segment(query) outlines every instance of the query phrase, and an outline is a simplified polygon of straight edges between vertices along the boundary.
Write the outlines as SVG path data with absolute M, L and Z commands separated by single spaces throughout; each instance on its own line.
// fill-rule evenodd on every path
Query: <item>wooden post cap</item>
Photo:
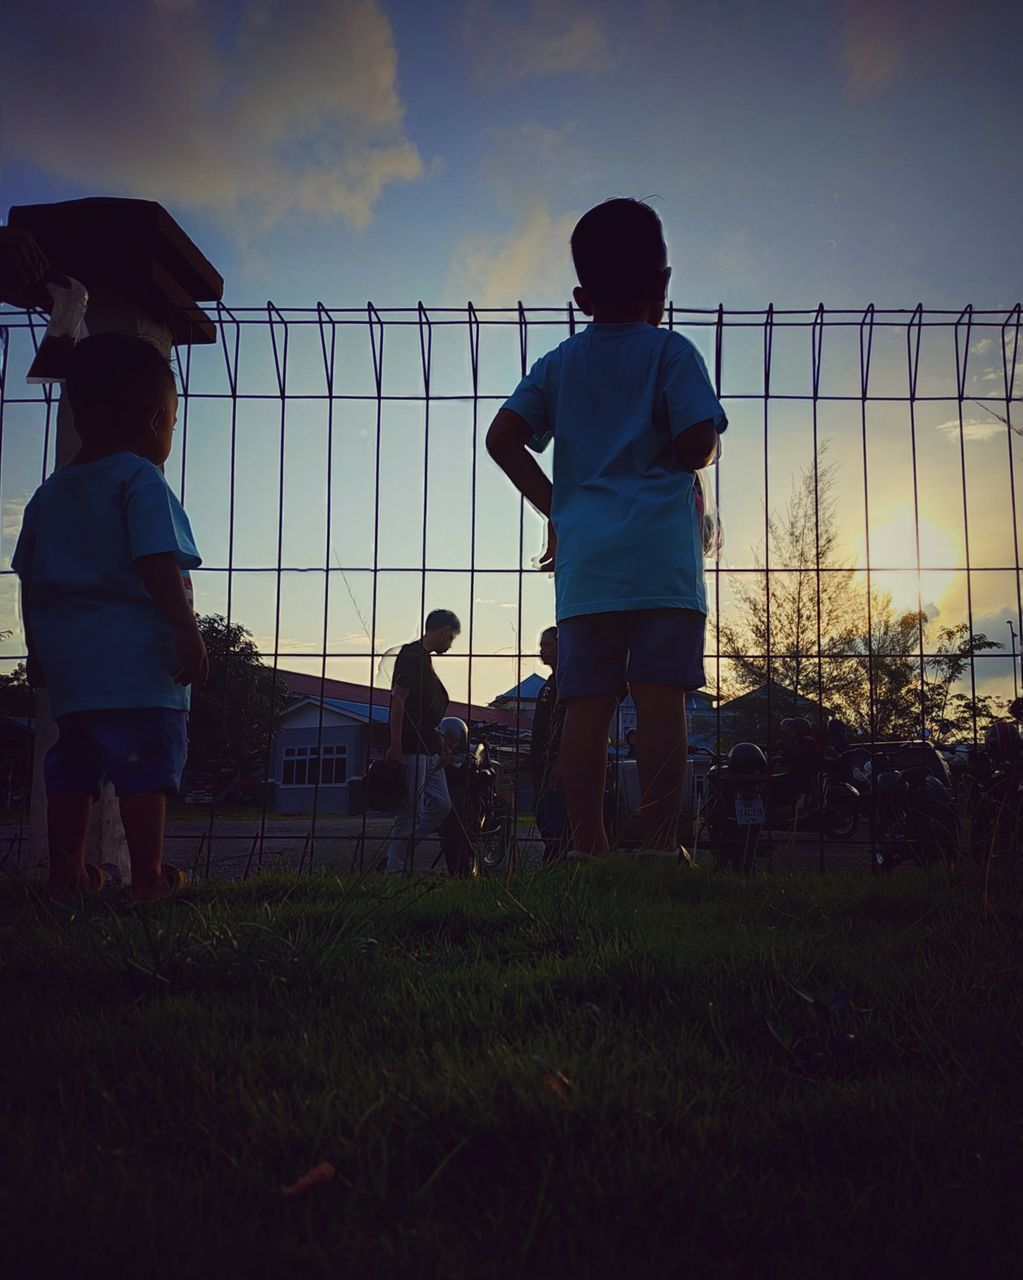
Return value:
M 11 207 L 7 224 L 30 231 L 56 271 L 80 280 L 91 293 L 114 293 L 137 302 L 169 326 L 175 346 L 216 342 L 216 325 L 197 303 L 203 301 L 218 301 L 223 297 L 224 279 L 169 213 L 157 202 L 132 199 L 97 197 L 70 201 Z

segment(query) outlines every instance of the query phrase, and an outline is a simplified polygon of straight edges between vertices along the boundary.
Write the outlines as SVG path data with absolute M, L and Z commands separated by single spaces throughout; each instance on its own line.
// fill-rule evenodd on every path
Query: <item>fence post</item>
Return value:
M 196 304 L 196 300 L 219 300 L 224 289 L 221 277 L 162 206 L 148 201 L 95 198 L 10 209 L 9 224 L 30 231 L 55 269 L 82 281 L 90 293 L 85 325 L 89 335 L 109 332 L 140 336 L 152 341 L 169 361 L 173 346 L 216 341 L 214 324 Z M 31 864 L 44 866 L 47 860 L 47 820 L 43 759 L 57 736 L 47 693 L 37 694 L 31 806 Z M 107 782 L 93 811 L 87 846 L 88 859 L 115 867 L 124 881 L 130 880 L 130 866 L 124 832 L 112 786 Z M 58 407 L 55 466 L 67 466 L 81 446 L 68 400 L 62 393 Z

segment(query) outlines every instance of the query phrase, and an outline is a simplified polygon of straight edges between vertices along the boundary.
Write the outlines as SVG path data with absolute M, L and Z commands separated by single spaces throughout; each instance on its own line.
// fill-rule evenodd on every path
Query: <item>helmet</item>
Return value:
M 459 755 L 467 752 L 469 735 L 466 723 L 457 717 L 447 716 L 440 720 L 437 729 L 444 741 L 448 752 L 454 755 Z
M 1019 759 L 1023 751 L 1023 744 L 1019 727 L 1016 723 L 998 722 L 989 727 L 985 734 L 985 745 L 991 759 L 998 762 L 1005 762 Z
M 755 744 L 747 742 L 741 742 L 732 747 L 727 756 L 727 761 L 730 771 L 739 774 L 766 774 L 768 770 L 767 760 L 762 750 Z
M 366 777 L 366 804 L 368 809 L 380 812 L 390 813 L 397 812 L 406 802 L 408 788 L 405 768 L 398 762 L 380 759 L 370 763 Z

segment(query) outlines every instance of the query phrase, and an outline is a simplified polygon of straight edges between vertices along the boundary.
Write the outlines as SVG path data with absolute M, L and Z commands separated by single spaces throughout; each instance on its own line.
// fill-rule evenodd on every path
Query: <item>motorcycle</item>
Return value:
M 1011 722 L 998 722 L 987 729 L 983 757 L 975 763 L 970 780 L 968 816 L 971 855 L 979 860 L 1016 856 L 1023 848 L 1023 742 L 1018 725 Z
M 876 758 L 874 771 L 875 785 L 872 818 L 872 870 L 878 874 L 890 872 L 903 862 L 910 861 L 919 866 L 953 863 L 959 844 L 959 826 L 953 795 L 948 781 L 939 778 L 918 755 L 909 767 L 897 767 L 906 749 L 891 756 Z
M 808 784 L 801 785 L 787 771 L 772 775 L 768 792 L 767 826 L 774 831 L 799 830 L 820 832 L 834 840 L 848 840 L 857 830 L 861 814 L 860 791 L 848 779 L 841 757 L 825 755 L 814 777 Z
M 767 836 L 767 807 L 765 799 L 769 783 L 769 771 L 766 756 L 754 743 L 739 743 L 722 759 L 718 757 L 707 773 L 703 820 L 713 861 L 719 869 L 732 869 L 741 874 L 750 875 L 758 856 L 770 855 L 770 846 Z

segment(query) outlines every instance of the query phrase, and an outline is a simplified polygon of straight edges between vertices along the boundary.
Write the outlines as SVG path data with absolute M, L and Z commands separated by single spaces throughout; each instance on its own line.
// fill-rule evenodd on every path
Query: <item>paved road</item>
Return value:
M 389 819 L 318 818 L 314 832 L 310 818 L 271 817 L 263 827 L 258 816 L 246 820 L 216 819 L 211 832 L 209 817 L 191 819 L 175 819 L 168 822 L 165 845 L 165 856 L 199 879 L 211 876 L 235 879 L 264 870 L 295 871 L 329 867 L 345 873 L 383 867 L 392 824 Z M 27 834 L 14 825 L 0 825 L 0 872 L 11 874 L 31 872 Z M 417 872 L 445 869 L 436 839 L 419 844 L 413 866 Z M 539 862 L 543 845 L 523 831 L 519 847 L 519 866 Z
M 166 856 L 201 879 L 208 875 L 233 879 L 262 870 L 294 870 L 329 867 L 345 873 L 372 869 L 383 864 L 391 823 L 385 819 L 339 818 L 318 818 L 314 838 L 310 818 L 271 817 L 262 830 L 259 818 L 215 820 L 211 837 L 209 819 L 197 816 L 193 819 L 176 818 L 168 823 Z M 813 833 L 792 837 L 788 835 L 775 837 L 773 866 L 776 871 L 817 872 L 820 868 L 821 839 Z M 854 841 L 824 844 L 825 870 L 870 870 L 865 824 Z M 10 873 L 29 871 L 27 831 L 20 840 L 18 826 L 0 826 L 0 871 Z M 521 869 L 538 866 L 543 850 L 534 829 L 520 828 L 517 861 Z M 426 842 L 416 850 L 415 871 L 445 870 L 437 844 Z M 707 863 L 709 854 L 697 850 L 698 860 Z

